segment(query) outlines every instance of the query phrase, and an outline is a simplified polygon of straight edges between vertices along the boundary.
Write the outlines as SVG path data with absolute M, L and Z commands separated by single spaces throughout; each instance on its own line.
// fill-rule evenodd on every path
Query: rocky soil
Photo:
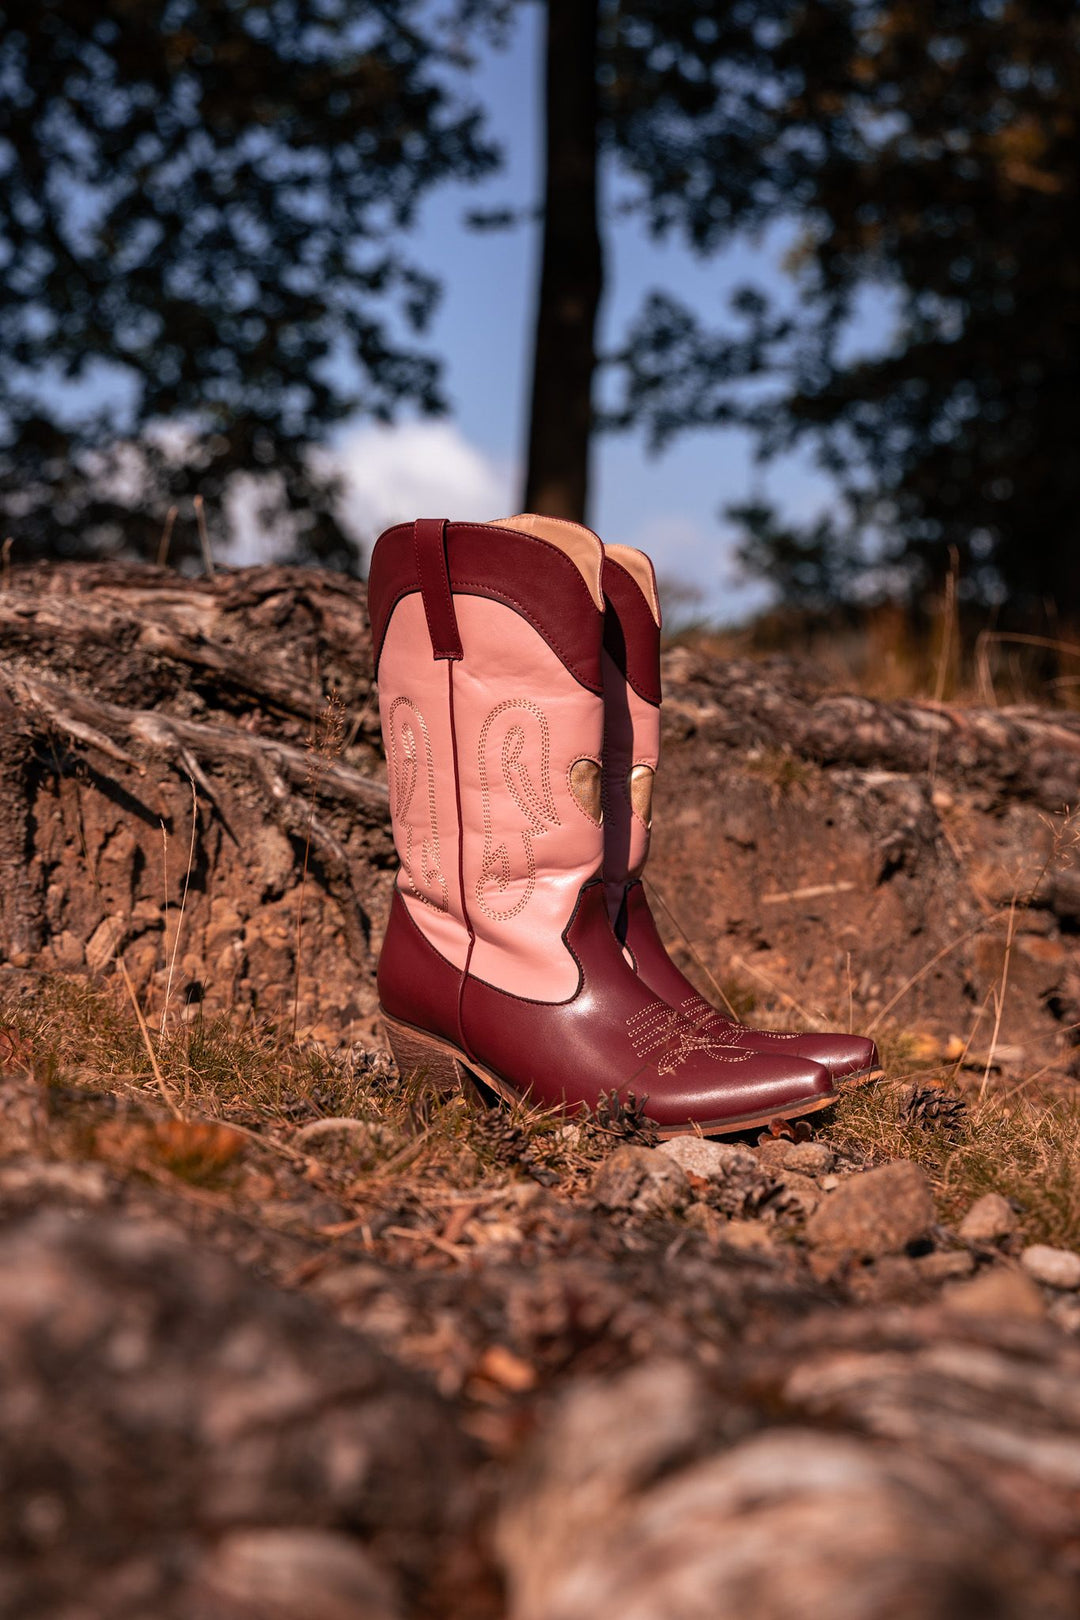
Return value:
M 135 986 L 160 1006 L 173 963 L 172 994 L 188 1005 L 251 1006 L 337 1041 L 373 1035 L 373 968 L 393 871 L 363 586 L 331 573 L 277 568 L 245 569 L 211 581 L 113 564 L 16 568 L 0 598 L 0 940 L 15 965 L 80 973 L 106 971 L 121 951 Z M 926 702 L 885 703 L 831 690 L 814 670 L 782 660 L 718 663 L 679 647 L 665 657 L 665 737 L 650 876 L 661 926 L 692 976 L 712 975 L 738 1007 L 809 1024 L 839 1017 L 916 1034 L 932 1054 L 1024 1072 L 1071 1073 L 1080 1018 L 1080 862 L 1080 714 L 1054 711 L 951 708 Z
M 575 1123 L 490 1109 L 476 1095 L 430 1098 L 376 1050 L 372 966 L 392 870 L 361 588 L 332 576 L 269 568 L 199 582 L 152 570 L 84 567 L 15 571 L 0 599 L 0 906 L 0 1614 L 47 1620 L 786 1620 L 1073 1616 L 1080 1600 L 1080 1137 L 1071 1102 L 1080 905 L 1069 805 L 1080 804 L 1080 721 L 1067 715 L 889 705 L 834 693 L 789 663 L 713 667 L 691 649 L 667 655 L 668 733 L 654 877 L 674 945 L 740 1004 L 789 1022 L 848 1012 L 887 1034 L 888 1082 L 852 1095 L 813 1134 L 657 1144 L 633 1110 Z M 1034 1166 L 1021 1192 L 1007 1174 L 1022 1149 Z
M 36 1074 L 31 1052 L 8 1037 L 0 1151 L 0 1612 L 18 1617 L 215 1620 L 403 1620 L 430 1616 L 552 1620 L 691 1620 L 700 1617 L 1072 1616 L 1080 1599 L 1080 1255 L 1025 1240 L 1013 1204 L 991 1193 L 946 1228 L 921 1168 L 902 1160 L 871 1167 L 820 1139 L 718 1144 L 687 1137 L 651 1148 L 630 1119 L 532 1133 L 475 1110 L 440 1165 L 386 1143 L 374 1158 L 354 1127 L 292 1099 L 293 1126 L 169 1120 L 151 1091 Z M 496 1162 L 465 1165 L 486 1144 Z

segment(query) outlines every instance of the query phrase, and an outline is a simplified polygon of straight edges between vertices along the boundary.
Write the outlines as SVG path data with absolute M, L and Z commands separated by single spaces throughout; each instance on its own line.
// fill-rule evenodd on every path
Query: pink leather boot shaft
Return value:
M 559 944 L 583 884 L 599 873 L 603 852 L 599 799 L 603 711 L 596 660 L 574 673 L 544 636 L 559 621 L 519 611 L 524 582 L 514 584 L 515 604 L 482 590 L 493 581 L 481 558 L 466 558 L 468 579 L 457 580 L 458 525 L 448 525 L 448 558 L 458 587 L 452 591 L 453 647 L 447 633 L 442 657 L 433 656 L 430 597 L 441 603 L 451 578 L 424 580 L 424 560 L 415 574 L 419 591 L 401 596 L 388 613 L 377 650 L 380 712 L 386 742 L 393 828 L 401 869 L 397 883 L 407 910 L 425 938 L 454 965 L 506 991 L 544 1001 L 560 1001 L 575 993 L 579 973 L 571 954 Z M 576 564 L 541 539 L 523 539 L 524 567 L 559 569 L 566 592 L 565 613 L 591 622 L 594 642 L 600 634 L 601 615 Z M 372 599 L 378 602 L 385 578 L 384 553 L 396 544 L 392 530 L 377 546 L 371 569 Z M 492 532 L 489 544 L 500 557 L 510 537 Z M 473 836 L 458 838 L 458 820 Z
M 659 755 L 660 709 L 660 624 L 653 571 L 644 555 L 623 547 L 609 547 L 604 579 L 606 605 L 604 673 L 605 729 L 604 799 L 606 815 L 604 873 L 607 908 L 644 984 L 698 1027 L 737 1048 L 775 1055 L 790 1052 L 824 1065 L 834 1080 L 866 1075 L 878 1069 L 878 1053 L 871 1039 L 847 1034 L 809 1034 L 755 1030 L 724 1016 L 696 990 L 670 959 L 661 941 L 640 879 L 648 853 L 649 830 L 633 812 L 628 784 L 635 764 L 651 765 L 655 771 Z

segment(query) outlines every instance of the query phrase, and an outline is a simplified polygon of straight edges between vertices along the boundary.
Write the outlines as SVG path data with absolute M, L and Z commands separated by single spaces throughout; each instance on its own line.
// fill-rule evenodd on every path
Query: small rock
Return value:
M 950 1311 L 966 1315 L 1007 1317 L 1038 1320 L 1045 1319 L 1047 1312 L 1046 1303 L 1039 1289 L 1027 1274 L 1011 1266 L 997 1265 L 970 1280 L 948 1286 L 944 1292 L 944 1302 Z
M 693 1135 L 683 1135 L 662 1143 L 660 1151 L 696 1182 L 698 1194 L 725 1216 L 741 1219 L 756 1216 L 780 1191 L 779 1183 L 750 1149 L 739 1145 L 711 1142 Z
M 924 1236 L 936 1220 L 933 1199 L 925 1173 L 911 1161 L 899 1160 L 883 1167 L 848 1177 L 828 1195 L 806 1224 L 807 1240 L 820 1249 L 836 1255 L 869 1258 L 901 1252 L 910 1243 Z
M 1080 1336 L 1080 1300 L 1075 1295 L 1061 1294 L 1050 1303 L 1048 1314 L 1051 1320 L 1065 1332 L 1075 1336 Z
M 770 1231 L 759 1222 L 750 1220 L 734 1219 L 724 1223 L 720 1236 L 722 1242 L 739 1250 L 765 1254 L 776 1252 L 776 1243 Z
M 690 1197 L 690 1183 L 684 1169 L 668 1155 L 656 1149 L 628 1145 L 619 1148 L 600 1166 L 593 1184 L 593 1195 L 599 1205 L 611 1211 L 623 1211 L 639 1215 L 663 1215 L 675 1213 L 685 1207 Z
M 914 1303 L 925 1296 L 926 1283 L 915 1261 L 904 1255 L 889 1255 L 866 1267 L 856 1267 L 847 1279 L 852 1298 L 862 1305 L 887 1305 Z
M 32 1160 L 3 1166 L 0 1170 L 0 1199 L 36 1203 L 43 1199 L 63 1199 L 98 1207 L 106 1203 L 108 1196 L 108 1180 L 101 1166 L 94 1163 L 70 1163 Z
M 975 1201 L 968 1210 L 959 1227 L 959 1235 L 966 1242 L 978 1244 L 991 1244 L 1000 1242 L 1015 1232 L 1018 1226 L 1018 1218 L 1008 1200 L 996 1193 L 988 1193 Z
M 216 1597 L 222 1597 L 238 1607 L 243 1617 L 260 1615 L 275 1620 L 357 1620 L 397 1620 L 400 1612 L 390 1580 L 361 1545 L 339 1533 L 302 1528 L 238 1530 L 225 1537 L 204 1566 L 201 1579 Z
M 1044 1245 L 1032 1245 L 1022 1251 L 1020 1261 L 1026 1272 L 1037 1282 L 1062 1291 L 1072 1291 L 1080 1289 L 1080 1254 L 1067 1250 Z
M 789 1170 L 782 1173 L 780 1180 L 782 1191 L 778 1204 L 781 1214 L 805 1218 L 809 1217 L 820 1204 L 825 1195 L 821 1190 L 816 1181 L 809 1176 Z
M 51 954 L 53 962 L 62 971 L 76 971 L 86 965 L 86 956 L 83 944 L 73 932 L 64 930 L 53 937 L 51 944 Z
M 724 1218 L 703 1201 L 694 1201 L 687 1208 L 685 1218 L 687 1225 L 704 1232 L 711 1240 L 715 1240 L 726 1223 Z
M 757 1157 L 750 1149 L 742 1146 L 711 1141 L 691 1134 L 673 1137 L 659 1144 L 658 1151 L 675 1161 L 685 1172 L 712 1181 L 724 1181 L 734 1174 L 759 1173 L 760 1168 Z
M 758 1145 L 757 1154 L 759 1161 L 771 1168 L 776 1167 L 811 1176 L 827 1175 L 833 1169 L 835 1158 L 833 1151 L 826 1143 L 816 1141 L 794 1142 L 781 1139 L 766 1140 Z
M 92 973 L 100 972 L 111 962 L 123 938 L 127 924 L 123 914 L 118 913 L 107 917 L 98 925 L 85 945 L 85 957 L 87 965 Z
M 939 1283 L 970 1276 L 975 1267 L 975 1260 L 968 1250 L 957 1250 L 955 1251 L 938 1251 L 916 1258 L 913 1263 L 923 1279 L 932 1283 Z

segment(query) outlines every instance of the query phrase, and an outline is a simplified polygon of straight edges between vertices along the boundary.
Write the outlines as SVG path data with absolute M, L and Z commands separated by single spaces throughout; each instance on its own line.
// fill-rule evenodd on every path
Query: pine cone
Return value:
M 638 1099 L 634 1093 L 629 1093 L 624 1101 L 613 1088 L 610 1092 L 601 1093 L 592 1121 L 596 1129 L 611 1137 L 637 1145 L 654 1146 L 659 1139 L 658 1126 L 644 1113 L 645 1099 Z
M 542 1185 L 552 1186 L 558 1179 L 551 1171 L 545 1168 L 537 1156 L 534 1145 L 525 1129 L 520 1126 L 502 1109 L 495 1107 L 487 1110 L 478 1117 L 477 1123 L 486 1148 L 498 1164 L 519 1169 Z
M 967 1117 L 967 1105 L 961 1097 L 948 1095 L 935 1088 L 913 1085 L 907 1090 L 901 1102 L 899 1116 L 902 1123 L 920 1125 L 923 1129 L 956 1132 L 963 1128 Z

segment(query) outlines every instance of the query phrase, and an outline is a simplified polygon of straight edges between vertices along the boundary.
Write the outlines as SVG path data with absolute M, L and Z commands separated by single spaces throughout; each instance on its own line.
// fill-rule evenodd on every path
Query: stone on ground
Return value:
M 1064 1291 L 1080 1290 L 1080 1255 L 1072 1251 L 1045 1245 L 1037 1244 L 1023 1249 L 1020 1259 L 1025 1271 L 1037 1282 Z
M 1000 1242 L 1014 1233 L 1018 1227 L 1018 1218 L 1009 1201 L 998 1193 L 988 1193 L 977 1199 L 968 1210 L 959 1226 L 959 1235 L 965 1242 L 994 1244 Z
M 617 1149 L 600 1166 L 593 1184 L 593 1195 L 598 1205 L 611 1211 L 654 1216 L 673 1214 L 683 1209 L 689 1200 L 690 1186 L 686 1173 L 670 1156 L 656 1149 L 627 1145 Z
M 806 1237 L 813 1246 L 832 1255 L 866 1259 L 900 1252 L 928 1233 L 936 1218 L 930 1187 L 924 1172 L 911 1161 L 900 1160 L 844 1179 L 823 1201 L 807 1222 Z

